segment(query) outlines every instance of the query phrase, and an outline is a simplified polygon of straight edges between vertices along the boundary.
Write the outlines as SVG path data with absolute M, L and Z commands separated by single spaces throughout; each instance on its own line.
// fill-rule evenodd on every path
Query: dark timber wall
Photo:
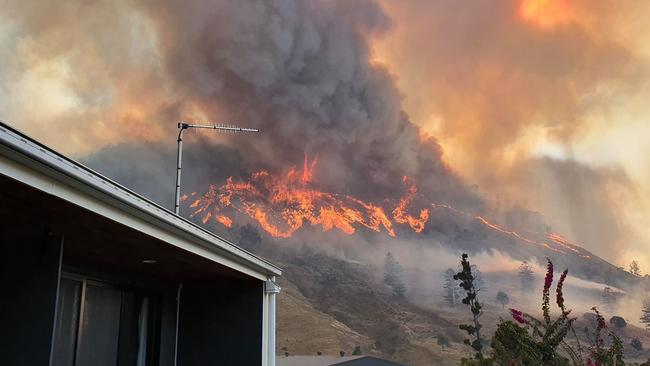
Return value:
M 61 257 L 62 238 L 48 235 L 44 229 L 32 225 L 18 229 L 7 226 L 0 229 L 0 251 L 1 255 L 0 280 L 0 363 L 4 366 L 48 365 L 51 349 Z
M 49 366 L 52 352 L 58 294 L 64 292 L 58 288 L 61 274 L 91 280 L 133 292 L 146 293 L 160 305 L 152 324 L 152 354 L 159 356 L 151 363 L 160 366 L 174 366 L 176 330 L 176 297 L 179 284 L 183 283 L 180 314 L 178 366 L 213 365 L 260 365 L 262 361 L 263 282 L 151 237 L 0 175 L 0 366 Z M 155 264 L 145 264 L 143 259 L 156 259 Z
M 204 366 L 216 360 L 222 365 L 259 366 L 262 362 L 262 318 L 263 290 L 261 281 L 232 280 L 227 282 L 194 284 L 186 284 L 182 290 L 179 341 L 178 366 Z

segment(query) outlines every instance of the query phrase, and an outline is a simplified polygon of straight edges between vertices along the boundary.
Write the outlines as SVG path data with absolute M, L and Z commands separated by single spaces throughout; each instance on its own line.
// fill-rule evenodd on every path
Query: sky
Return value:
M 449 163 L 498 203 L 519 205 L 542 212 L 554 228 L 615 263 L 623 266 L 634 258 L 650 265 L 647 253 L 649 233 L 647 226 L 650 182 L 650 148 L 646 142 L 650 134 L 649 114 L 646 102 L 648 94 L 648 38 L 650 30 L 642 15 L 650 3 L 633 1 L 524 0 L 520 1 L 432 2 L 427 1 L 383 2 L 395 25 L 387 36 L 374 42 L 376 61 L 389 66 L 404 97 L 404 106 L 414 122 L 439 139 Z M 598 230 L 603 224 L 609 230 Z
M 454 172 L 508 221 L 517 208 L 541 213 L 550 228 L 614 263 L 626 267 L 633 258 L 650 269 L 650 112 L 645 101 L 650 95 L 650 26 L 645 19 L 650 3 L 632 0 L 492 0 L 460 1 L 412 0 L 408 1 L 368 0 L 349 2 L 279 0 L 275 1 L 205 2 L 189 1 L 182 7 L 149 0 L 38 2 L 0 0 L 0 119 L 72 157 L 83 157 L 104 147 L 125 142 L 174 142 L 174 122 L 180 118 L 203 120 L 237 116 L 261 117 L 269 114 L 286 118 L 272 140 L 276 142 L 299 130 L 315 150 L 337 138 L 337 144 L 367 144 L 367 156 L 382 155 L 370 146 L 382 133 L 365 140 L 364 131 L 375 130 L 359 115 L 369 110 L 384 119 L 378 126 L 398 141 L 378 161 L 396 160 L 392 165 L 409 165 L 419 150 L 405 150 L 398 145 L 437 144 L 443 165 Z M 358 128 L 347 136 L 324 134 L 323 126 L 338 127 L 332 116 L 353 121 Z M 232 107 L 242 100 L 261 103 L 268 108 L 255 114 Z M 306 130 L 295 127 L 311 116 L 322 121 L 318 129 Z M 320 72 L 296 72 L 307 64 L 320 65 Z M 349 100 L 333 99 L 337 87 Z M 404 115 L 417 129 L 403 129 Z M 368 103 L 372 108 L 354 108 L 357 103 Z M 315 56 L 327 58 L 322 66 Z

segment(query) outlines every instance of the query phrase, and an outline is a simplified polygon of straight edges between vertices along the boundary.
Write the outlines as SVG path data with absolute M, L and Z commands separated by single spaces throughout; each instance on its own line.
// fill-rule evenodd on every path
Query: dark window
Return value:
M 54 345 L 54 366 L 149 366 L 155 364 L 155 357 L 153 349 L 158 337 L 156 324 L 157 302 L 154 296 L 145 292 L 116 286 L 107 283 L 65 276 L 61 278 L 60 290 L 57 308 L 57 326 Z

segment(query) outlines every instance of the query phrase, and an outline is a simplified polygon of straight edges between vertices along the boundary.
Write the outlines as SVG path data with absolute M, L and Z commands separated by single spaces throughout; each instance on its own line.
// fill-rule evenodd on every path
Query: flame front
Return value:
M 400 199 L 398 204 L 393 211 L 393 217 L 395 221 L 400 224 L 407 224 L 417 233 L 422 232 L 429 218 L 429 213 L 428 209 L 421 209 L 419 217 L 414 217 L 407 212 L 407 209 L 411 204 L 414 198 L 417 194 L 417 188 L 414 184 L 410 184 L 408 177 L 404 176 L 402 181 L 408 185 L 408 194 Z
M 411 213 L 418 194 L 417 187 L 411 179 L 404 176 L 405 194 L 391 205 L 389 199 L 383 206 L 361 200 L 352 196 L 321 191 L 313 187 L 312 181 L 317 158 L 310 162 L 305 156 L 302 172 L 293 166 L 285 175 L 273 175 L 266 171 L 254 172 L 248 181 L 236 181 L 230 176 L 222 186 L 212 184 L 204 195 L 194 199 L 189 206 L 193 210 L 191 217 L 201 217 L 201 221 L 205 224 L 213 220 L 229 228 L 233 225 L 232 213 L 238 212 L 247 216 L 258 223 L 260 227 L 273 237 L 288 238 L 305 225 L 320 226 L 323 231 L 338 230 L 346 234 L 353 234 L 361 227 L 377 232 L 384 232 L 392 237 L 396 237 L 395 228 L 399 225 L 416 233 L 423 232 L 430 220 L 430 209 L 420 208 L 417 216 Z M 556 233 L 529 233 L 525 235 L 488 221 L 485 217 L 464 212 L 446 204 L 432 203 L 431 208 L 448 210 L 477 222 L 489 230 L 508 236 L 521 243 L 539 246 L 560 253 L 570 253 L 586 258 L 590 258 L 581 248 Z M 182 197 L 183 201 L 196 196 L 195 192 Z
M 233 209 L 248 216 L 259 224 L 261 228 L 274 237 L 287 238 L 306 223 L 315 226 L 319 226 L 325 231 L 336 229 L 347 234 L 354 234 L 359 226 L 378 232 L 384 231 L 391 236 L 395 236 L 393 222 L 382 207 L 351 196 L 325 192 L 315 189 L 311 183 L 317 159 L 310 162 L 305 158 L 303 170 L 299 172 L 294 166 L 283 176 L 274 176 L 265 171 L 253 173 L 249 181 L 235 181 L 231 176 L 223 186 L 210 185 L 206 194 L 192 202 L 190 206 L 194 210 L 191 216 L 202 215 L 202 221 L 206 224 L 212 217 L 229 228 L 232 224 L 232 220 L 225 212 Z M 395 223 L 408 223 L 417 232 L 421 232 L 428 217 L 428 210 L 423 210 L 420 214 L 420 220 L 410 216 L 406 210 L 416 192 L 414 188 L 409 190 L 410 198 L 400 201 L 399 207 L 395 209 Z

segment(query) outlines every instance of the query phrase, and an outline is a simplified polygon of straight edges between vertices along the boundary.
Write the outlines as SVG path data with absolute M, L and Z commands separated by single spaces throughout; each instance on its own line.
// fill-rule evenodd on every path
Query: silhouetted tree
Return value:
M 474 359 L 478 361 L 483 361 L 483 340 L 480 334 L 481 326 L 479 319 L 482 314 L 482 306 L 479 301 L 477 291 L 474 285 L 474 277 L 472 273 L 471 266 L 466 253 L 463 253 L 461 257 L 461 270 L 454 277 L 455 280 L 461 281 L 460 285 L 467 295 L 462 299 L 462 303 L 470 307 L 472 315 L 473 324 L 463 324 L 459 325 L 460 329 L 465 331 L 471 339 L 465 339 L 464 343 L 471 346 L 475 352 Z
M 443 288 L 444 290 L 444 295 L 443 297 L 446 303 L 451 307 L 455 306 L 459 303 L 461 298 L 460 291 L 460 287 L 458 283 L 459 282 L 454 279 L 454 275 L 457 273 L 452 269 L 450 268 L 445 271 L 444 276 Z
M 646 330 L 650 330 L 650 299 L 646 299 L 643 304 L 642 313 L 640 320 L 645 326 Z
M 398 262 L 390 252 L 386 254 L 385 265 L 384 283 L 388 285 L 392 290 L 394 297 L 398 299 L 404 299 L 406 291 L 406 287 L 402 280 L 402 268 L 399 262 Z
M 616 300 L 616 296 L 614 291 L 608 286 L 607 286 L 603 289 L 602 296 L 601 294 L 603 306 L 609 313 L 613 312 L 613 308 Z
M 502 305 L 502 309 L 503 308 L 509 303 L 509 297 L 506 293 L 502 291 L 498 291 L 497 295 L 496 296 L 496 302 Z
M 522 291 L 533 291 L 533 285 L 535 277 L 534 276 L 534 272 L 531 265 L 527 261 L 523 261 L 520 265 L 518 271 L 518 275 L 521 283 L 521 287 Z
M 443 336 L 442 334 L 437 336 L 437 344 L 444 350 L 445 348 L 450 346 L 450 342 L 448 338 L 444 335 Z
M 479 292 L 483 291 L 483 292 L 487 291 L 487 285 L 482 273 L 479 269 L 477 265 L 472 265 L 472 266 L 471 270 L 474 277 L 474 285 L 477 291 Z
M 637 261 L 635 260 L 633 260 L 630 265 L 629 270 L 630 273 L 636 276 L 641 276 L 641 273 L 639 265 Z

